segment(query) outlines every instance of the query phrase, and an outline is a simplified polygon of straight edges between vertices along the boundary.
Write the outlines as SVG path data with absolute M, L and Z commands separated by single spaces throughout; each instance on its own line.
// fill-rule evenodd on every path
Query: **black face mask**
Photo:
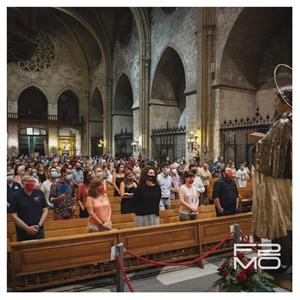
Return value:
M 130 182 L 133 182 L 134 180 L 134 178 L 128 178 L 129 183 Z
M 156 180 L 156 176 L 154 175 L 147 175 L 147 179 L 150 181 L 155 182 Z

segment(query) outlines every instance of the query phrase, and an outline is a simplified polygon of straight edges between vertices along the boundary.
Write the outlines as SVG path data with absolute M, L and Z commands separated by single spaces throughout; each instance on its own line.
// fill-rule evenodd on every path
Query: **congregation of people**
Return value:
M 159 165 L 156 161 L 136 160 L 132 157 L 119 159 L 113 159 L 107 156 L 92 157 L 66 156 L 32 156 L 21 155 L 17 157 L 9 158 L 7 162 L 7 212 L 11 214 L 16 226 L 17 241 L 23 241 L 44 238 L 44 225 L 49 210 L 53 210 L 53 220 L 73 219 L 79 209 L 79 218 L 87 218 L 87 224 L 88 232 L 96 232 L 114 229 L 111 219 L 112 211 L 110 200 L 107 191 L 110 186 L 113 190 L 113 196 L 121 198 L 121 214 L 134 214 L 134 227 L 160 224 L 159 212 L 172 208 L 172 201 L 179 199 L 180 203 L 179 212 L 179 221 L 185 221 L 197 219 L 199 212 L 199 205 L 214 204 L 217 216 L 231 215 L 239 212 L 239 197 L 238 188 L 245 188 L 251 175 L 246 162 L 242 162 L 238 171 L 231 161 L 225 163 L 221 156 L 215 162 L 211 161 L 205 162 L 194 159 L 188 162 L 181 159 Z M 215 178 L 212 190 L 212 195 L 208 195 L 211 178 Z

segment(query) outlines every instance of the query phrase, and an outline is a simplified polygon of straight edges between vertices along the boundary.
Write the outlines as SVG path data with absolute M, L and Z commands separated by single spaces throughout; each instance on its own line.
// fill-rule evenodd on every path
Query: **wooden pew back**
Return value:
M 11 284 L 14 290 L 28 290 L 91 278 L 115 273 L 115 265 L 110 259 L 111 247 L 122 242 L 125 248 L 137 254 L 154 259 L 158 254 L 160 261 L 175 261 L 189 260 L 200 256 L 205 248 L 209 249 L 228 234 L 231 224 L 238 223 L 245 234 L 251 234 L 251 227 L 252 213 L 209 219 L 174 223 L 115 231 L 97 233 L 81 234 L 57 238 L 52 238 L 27 242 L 14 242 L 10 244 L 11 248 L 10 258 L 11 266 Z M 126 254 L 124 265 L 127 271 L 144 268 L 151 265 L 140 262 Z M 226 244 L 222 250 L 228 249 L 233 244 Z

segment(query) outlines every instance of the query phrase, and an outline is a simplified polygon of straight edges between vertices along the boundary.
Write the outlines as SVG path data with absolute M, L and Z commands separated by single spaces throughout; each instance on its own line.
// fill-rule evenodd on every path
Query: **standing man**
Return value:
M 230 167 L 226 167 L 222 171 L 222 176 L 219 180 L 215 182 L 213 190 L 213 197 L 217 216 L 221 216 L 233 214 L 237 212 L 239 205 L 239 201 L 238 190 L 235 182 L 233 179 L 234 174 Z
M 47 217 L 48 211 L 48 206 L 45 198 L 43 192 L 38 189 L 34 189 L 35 182 L 34 181 L 34 177 L 29 175 L 24 175 L 22 180 L 23 184 L 23 188 L 18 190 L 11 198 L 11 204 L 10 211 L 16 226 L 17 241 L 24 241 L 29 240 L 40 239 L 44 238 L 44 230 L 43 225 Z
M 83 174 L 82 167 L 80 162 L 76 162 L 75 167 L 73 170 L 73 179 L 75 183 L 77 186 L 82 182 L 83 182 L 84 177 Z
M 208 195 L 207 196 L 207 192 L 209 184 L 209 179 L 212 177 L 210 171 L 208 169 L 208 164 L 206 163 L 205 162 L 199 172 L 203 185 L 205 189 L 204 193 L 202 194 L 203 196 L 203 203 L 206 203 Z
M 14 181 L 14 171 L 11 169 L 10 168 L 7 172 L 7 205 L 8 211 L 7 209 L 8 214 L 10 212 L 11 198 L 16 192 L 22 188 L 22 186 L 18 183 Z
M 170 199 L 172 200 L 179 199 L 179 191 L 181 184 L 181 179 L 179 175 L 178 174 L 177 168 L 178 164 L 177 165 L 173 163 L 170 167 L 170 174 L 172 182 L 171 192 Z
M 161 196 L 160 207 L 160 211 L 166 210 L 170 208 L 171 206 L 170 197 L 171 195 L 172 179 L 170 175 L 170 170 L 168 165 L 166 164 L 165 164 L 161 166 L 161 171 L 162 171 L 157 177 L 157 181 L 160 186 L 161 190 Z
M 245 164 L 243 163 L 240 164 L 240 169 L 236 172 L 236 176 L 238 183 L 239 187 L 241 188 L 245 188 L 247 185 L 247 179 L 249 179 L 248 173 L 246 169 L 245 168 Z
M 195 163 L 191 163 L 188 168 L 190 173 L 191 171 L 195 176 L 193 183 L 193 186 L 195 186 L 199 194 L 200 195 L 205 192 L 205 189 L 200 176 L 196 171 L 197 171 L 197 165 Z M 199 205 L 201 204 L 199 200 Z

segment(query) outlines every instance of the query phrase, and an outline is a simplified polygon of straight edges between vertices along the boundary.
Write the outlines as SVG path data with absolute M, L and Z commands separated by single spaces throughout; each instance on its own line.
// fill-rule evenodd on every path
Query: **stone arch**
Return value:
M 118 112 L 131 113 L 132 113 L 133 97 L 132 87 L 130 81 L 128 77 L 124 72 L 119 78 L 118 82 L 116 86 L 114 101 L 114 113 Z
M 102 95 L 98 87 L 96 87 L 93 92 L 92 95 L 89 100 L 89 119 L 92 120 L 98 121 L 102 120 L 104 111 L 103 100 Z
M 47 119 L 48 117 L 48 101 L 46 96 L 41 90 L 41 89 L 34 85 L 30 85 L 30 86 L 22 90 L 18 97 L 18 112 L 19 118 L 32 119 Z
M 133 97 L 132 86 L 130 81 L 127 75 L 124 72 L 120 77 L 117 83 L 114 99 L 113 116 L 113 120 L 114 146 L 114 153 L 116 157 L 125 156 L 131 155 L 132 151 L 132 147 L 131 145 L 133 137 L 133 112 L 132 108 L 133 104 Z
M 152 84 L 151 93 L 151 99 L 155 99 L 162 103 L 166 105 L 177 106 L 182 114 L 185 107 L 185 98 L 184 91 L 185 93 L 186 84 L 184 66 L 182 60 L 177 51 L 170 47 L 167 47 L 161 56 L 155 71 Z
M 96 155 L 100 155 L 103 154 L 103 147 L 101 148 L 99 147 L 99 143 L 100 139 L 103 140 L 103 136 L 104 126 L 103 121 L 104 113 L 103 100 L 102 95 L 98 87 L 96 87 L 93 92 L 91 97 L 89 99 L 89 110 L 88 108 L 89 116 L 89 132 L 91 147 L 91 154 L 92 156 Z
M 248 7 L 242 9 L 230 30 L 223 50 L 220 68 L 220 81 L 219 90 L 216 94 L 217 96 L 219 123 L 220 124 L 229 119 L 234 120 L 253 118 L 256 112 L 256 108 L 259 108 L 259 113 L 263 116 L 273 116 L 274 112 L 273 104 L 274 92 L 275 87 L 273 77 L 273 72 L 276 65 L 280 63 L 292 64 L 292 8 L 286 7 Z M 233 159 L 238 165 L 241 161 L 250 160 L 249 156 L 247 157 L 249 143 L 246 132 L 237 132 L 235 138 L 236 155 Z M 225 151 L 226 147 L 225 142 L 220 142 L 221 150 L 227 162 L 230 155 Z
M 57 111 L 57 115 L 58 121 L 77 122 L 79 118 L 79 99 L 75 92 L 74 92 L 70 89 L 65 89 L 64 91 L 60 93 L 57 104 L 58 108 Z
M 267 74 L 272 74 L 272 71 L 278 63 L 291 63 L 291 31 L 292 9 L 287 7 L 283 8 L 270 7 L 262 8 L 249 7 L 242 10 L 232 27 L 223 50 L 221 63 L 220 78 L 221 84 L 236 86 L 248 89 L 256 89 L 267 82 L 271 78 Z M 288 48 L 277 44 L 275 48 L 266 55 L 266 51 L 274 39 L 278 39 L 280 36 L 282 39 L 282 44 L 286 44 Z M 282 28 L 288 31 L 283 33 Z

